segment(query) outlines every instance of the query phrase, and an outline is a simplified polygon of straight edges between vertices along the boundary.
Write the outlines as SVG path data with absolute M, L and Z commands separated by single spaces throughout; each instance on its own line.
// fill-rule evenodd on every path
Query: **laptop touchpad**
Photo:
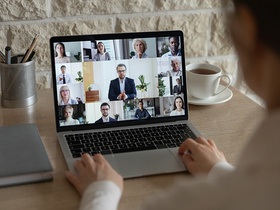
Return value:
M 114 155 L 114 157 L 117 167 L 124 178 L 138 177 L 146 175 L 152 175 L 166 173 L 182 171 L 187 170 L 183 167 L 182 167 L 168 149 L 159 149 L 161 150 L 146 151 L 127 153 L 118 154 Z

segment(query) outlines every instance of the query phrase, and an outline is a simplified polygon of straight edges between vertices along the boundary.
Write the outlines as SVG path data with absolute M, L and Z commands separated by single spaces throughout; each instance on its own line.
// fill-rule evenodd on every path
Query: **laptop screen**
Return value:
M 150 32 L 69 36 L 52 37 L 50 41 L 52 65 L 53 85 L 57 130 L 61 131 L 129 125 L 143 124 L 188 119 L 188 114 L 186 94 L 186 83 L 183 33 L 179 31 L 165 31 L 163 32 Z

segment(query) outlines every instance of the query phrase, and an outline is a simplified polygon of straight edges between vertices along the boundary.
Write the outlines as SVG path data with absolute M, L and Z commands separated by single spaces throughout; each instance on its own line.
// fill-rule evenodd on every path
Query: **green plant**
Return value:
M 74 79 L 78 82 L 83 82 L 83 79 L 81 71 L 79 71 L 77 72 L 78 76 L 78 77 Z
M 140 84 L 138 85 L 136 85 L 136 87 L 138 90 L 145 91 L 146 93 L 147 89 L 147 88 L 150 83 L 146 83 L 145 81 L 145 77 L 142 75 L 141 74 L 138 78 L 140 82 Z
M 119 116 L 119 114 L 114 114 L 115 119 L 118 120 Z
M 169 52 L 169 47 L 166 43 L 162 43 L 161 50 L 161 55 L 165 54 L 165 53 Z
M 77 60 L 78 61 L 82 60 L 81 59 L 81 52 L 79 52 L 75 55 L 74 56 Z
M 129 110 L 133 110 L 134 108 L 134 100 L 126 100 L 124 104 L 124 109 L 129 108 Z
M 159 75 L 158 78 L 158 82 L 159 96 L 163 96 L 165 94 L 165 90 L 166 84 L 165 86 L 164 81 L 162 77 L 162 76 Z

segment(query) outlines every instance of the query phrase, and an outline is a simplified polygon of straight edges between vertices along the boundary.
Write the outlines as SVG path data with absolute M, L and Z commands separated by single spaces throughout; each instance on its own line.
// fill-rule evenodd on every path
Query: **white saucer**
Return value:
M 215 96 L 205 99 L 199 99 L 195 98 L 189 94 L 188 95 L 188 100 L 189 104 L 198 105 L 211 105 L 223 103 L 228 101 L 232 98 L 233 94 L 231 90 L 228 88 L 221 93 Z M 219 85 L 218 90 L 218 91 L 223 89 L 224 87 L 223 85 Z

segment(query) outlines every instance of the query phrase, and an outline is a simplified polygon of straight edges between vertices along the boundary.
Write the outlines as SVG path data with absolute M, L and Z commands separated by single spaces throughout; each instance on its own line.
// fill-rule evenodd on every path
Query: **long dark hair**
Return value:
M 65 46 L 63 43 L 59 42 L 55 45 L 55 57 L 59 56 L 58 55 L 56 51 L 56 49 L 57 45 L 61 45 L 63 48 L 63 57 L 66 57 Z
M 101 53 L 100 52 L 98 48 L 98 45 L 101 44 L 102 44 L 104 48 L 104 52 L 106 52 L 106 48 L 103 42 L 98 42 L 97 45 L 97 53 Z
M 177 109 L 176 105 L 176 101 L 177 99 L 181 99 L 182 103 L 182 109 L 185 109 L 184 104 L 183 98 L 181 96 L 177 96 L 174 100 L 173 105 L 173 110 L 176 110 Z
M 279 54 L 280 54 L 280 30 L 279 26 L 280 14 L 280 1 L 278 0 L 233 0 L 236 9 L 240 6 L 246 6 L 252 13 L 256 21 L 257 25 L 257 27 L 258 39 Z

